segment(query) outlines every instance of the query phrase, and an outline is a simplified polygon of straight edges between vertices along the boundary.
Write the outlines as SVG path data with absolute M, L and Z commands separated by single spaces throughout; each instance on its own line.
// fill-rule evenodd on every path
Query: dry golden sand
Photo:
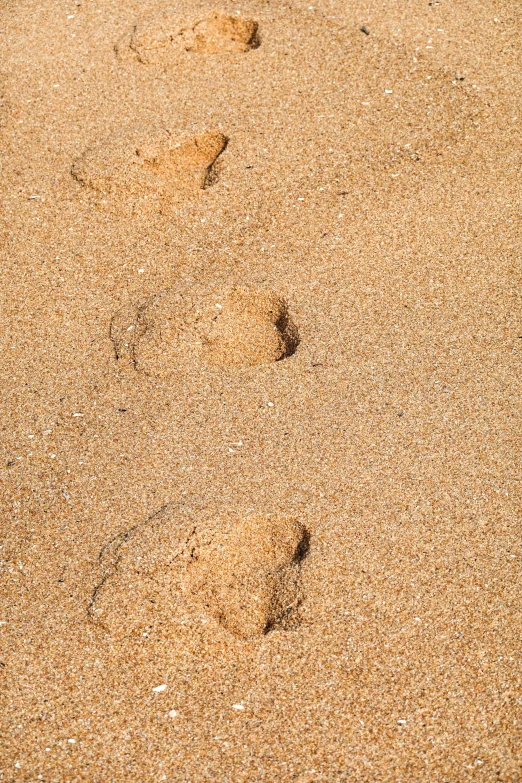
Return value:
M 517 0 L 325 0 L 192 2 L 15 0 L 1 3 L 0 118 L 2 253 L 0 337 L 1 527 L 0 781 L 296 783 L 522 781 L 520 387 L 522 352 L 520 237 L 521 12 Z

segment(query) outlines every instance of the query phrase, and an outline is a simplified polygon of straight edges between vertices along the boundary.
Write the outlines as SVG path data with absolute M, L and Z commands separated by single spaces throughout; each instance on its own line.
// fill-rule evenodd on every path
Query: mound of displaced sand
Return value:
M 295 612 L 300 600 L 299 575 L 301 562 L 308 549 L 308 532 L 297 519 L 269 515 L 227 520 L 205 530 L 194 543 L 186 581 L 186 588 L 196 602 L 212 615 L 227 629 L 241 637 L 255 636 L 265 633 Z

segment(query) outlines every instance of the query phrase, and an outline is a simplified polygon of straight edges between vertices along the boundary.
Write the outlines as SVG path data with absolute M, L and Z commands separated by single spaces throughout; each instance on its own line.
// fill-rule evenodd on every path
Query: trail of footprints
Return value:
M 206 189 L 216 183 L 219 177 L 219 158 L 226 148 L 229 139 L 219 131 L 207 129 L 196 135 L 188 135 L 176 130 L 165 128 L 138 127 L 115 133 L 97 141 L 73 162 L 70 173 L 78 183 L 91 189 L 98 194 L 140 201 L 142 205 L 161 207 Z M 155 14 L 138 21 L 115 47 L 119 59 L 124 60 L 133 58 L 142 63 L 162 63 L 171 61 L 185 51 L 204 55 L 241 54 L 258 47 L 260 43 L 257 21 L 231 15 L 217 8 L 189 22 L 170 10 Z
M 180 633 L 180 620 L 189 608 L 206 613 L 228 631 L 241 638 L 260 636 L 277 626 L 295 627 L 302 598 L 300 580 L 301 564 L 308 550 L 309 533 L 299 520 L 282 515 L 224 516 L 201 527 L 197 522 L 177 519 L 174 508 L 167 507 L 141 525 L 117 538 L 103 550 L 100 559 L 102 578 L 93 595 L 90 608 L 90 617 L 116 636 L 149 633 L 156 625 Z M 290 316 L 286 300 L 271 291 L 238 287 L 194 287 L 187 290 L 171 289 L 151 297 L 139 306 L 129 306 L 117 312 L 111 323 L 111 335 L 117 360 L 155 377 L 168 377 L 190 362 L 223 366 L 251 366 L 281 360 L 293 354 L 299 343 L 298 331 Z
M 281 515 L 225 515 L 211 522 L 179 517 L 173 506 L 166 506 L 147 520 L 112 540 L 100 554 L 101 578 L 93 593 L 89 609 L 91 620 L 118 637 L 146 633 L 159 626 L 167 633 L 177 635 L 201 613 L 240 639 L 259 637 L 277 626 L 295 628 L 302 600 L 301 567 L 309 546 L 309 533 L 299 520 Z M 251 288 L 211 286 L 174 287 L 118 311 L 111 321 L 110 334 L 118 363 L 154 377 L 167 378 L 188 364 L 219 367 L 251 367 L 292 357 L 299 344 L 299 334 L 285 299 L 275 292 Z M 166 129 L 146 127 L 123 131 L 97 141 L 75 160 L 70 171 L 77 182 L 99 194 L 162 205 L 197 194 L 216 183 L 228 139 L 221 131 L 203 130 L 194 136 Z M 351 162 L 356 166 L 357 153 L 370 168 L 440 153 L 472 124 L 472 111 L 440 72 L 426 89 L 433 76 L 416 63 L 407 73 L 405 98 L 388 99 L 388 79 L 403 72 L 405 59 L 392 48 L 389 52 L 365 54 L 359 66 L 359 87 L 371 97 L 377 95 L 381 123 L 375 151 L 364 135 L 374 120 L 366 120 L 363 109 L 358 120 L 361 142 Z M 188 53 L 203 55 L 242 55 L 260 46 L 258 22 L 215 10 L 188 21 L 168 11 L 139 20 L 115 47 L 119 60 L 133 59 L 142 64 L 167 64 Z M 394 120 L 398 111 L 412 120 L 400 123 L 404 137 L 397 137 Z M 379 145 L 388 150 L 388 159 L 379 158 Z

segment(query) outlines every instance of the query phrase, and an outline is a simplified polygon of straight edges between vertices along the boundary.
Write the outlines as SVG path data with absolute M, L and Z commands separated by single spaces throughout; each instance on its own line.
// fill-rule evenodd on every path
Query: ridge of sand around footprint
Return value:
M 217 8 L 191 21 L 184 20 L 178 13 L 166 11 L 147 16 L 137 22 L 129 33 L 125 34 L 115 47 L 118 57 L 123 60 L 135 58 L 142 63 L 167 63 L 174 60 L 183 52 L 194 52 L 200 54 L 241 54 L 256 48 L 260 45 L 257 22 L 251 19 L 231 15 Z
M 140 635 L 162 628 L 163 634 L 175 634 L 181 622 L 193 622 L 202 612 L 238 638 L 248 638 L 263 635 L 276 626 L 293 627 L 298 622 L 297 611 L 303 598 L 300 583 L 301 564 L 308 551 L 310 534 L 296 518 L 279 514 L 254 515 L 229 513 L 207 523 L 192 519 L 173 506 L 166 505 L 144 522 L 117 536 L 102 549 L 99 558 L 101 578 L 93 592 L 88 611 L 90 619 L 117 638 Z
M 278 361 L 293 355 L 299 343 L 298 329 L 291 319 L 286 300 L 272 291 L 239 287 L 226 288 L 208 287 L 204 289 L 171 289 L 152 297 L 138 307 L 128 306 L 117 312 L 111 322 L 110 334 L 115 350 L 116 358 L 124 364 L 132 364 L 136 370 L 155 377 L 169 377 L 181 367 L 194 362 L 205 365 L 226 366 L 251 366 Z
M 218 180 L 217 160 L 227 146 L 228 139 L 221 131 L 211 130 L 192 136 L 162 128 L 140 128 L 117 132 L 96 142 L 72 163 L 71 174 L 75 180 L 101 194 L 152 202 L 166 203 L 188 196 L 213 185 Z

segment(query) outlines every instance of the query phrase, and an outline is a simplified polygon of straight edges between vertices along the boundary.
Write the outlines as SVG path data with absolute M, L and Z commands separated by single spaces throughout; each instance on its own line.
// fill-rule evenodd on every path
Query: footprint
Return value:
M 88 611 L 91 620 L 117 638 L 155 633 L 180 638 L 186 636 L 202 614 L 213 619 L 226 630 L 240 638 L 262 635 L 277 625 L 290 627 L 297 622 L 297 611 L 302 599 L 300 580 L 301 563 L 308 550 L 309 536 L 303 525 L 294 518 L 271 514 L 260 516 L 226 514 L 211 523 L 203 524 L 187 516 L 181 518 L 172 506 L 165 506 L 147 520 L 115 538 L 104 547 L 98 558 L 102 577 L 93 592 Z
M 245 638 L 264 634 L 277 625 L 288 621 L 301 602 L 299 579 L 301 563 L 308 549 L 308 533 L 299 521 L 290 517 L 266 515 L 222 520 L 196 537 L 184 585 L 187 594 L 225 628 L 239 637 Z
M 126 308 L 117 312 L 111 323 L 111 334 L 117 358 L 132 364 L 138 370 L 155 377 L 168 377 L 180 366 L 194 361 L 205 364 L 223 366 L 252 366 L 281 360 L 293 354 L 299 342 L 298 331 L 289 314 L 287 303 L 281 296 L 266 290 L 233 287 L 229 289 L 191 289 L 185 292 L 175 289 L 168 290 L 151 298 L 137 308 Z
M 174 59 L 184 51 L 206 54 L 236 54 L 246 52 L 259 46 L 258 23 L 254 20 L 228 14 L 221 10 L 213 10 L 189 23 L 185 22 L 175 12 L 165 12 L 147 17 L 136 24 L 131 31 L 122 38 L 115 48 L 120 59 L 136 58 L 143 63 L 159 63 Z
M 220 10 L 216 10 L 199 19 L 191 26 L 182 31 L 184 49 L 204 54 L 237 53 L 246 52 L 259 46 L 258 29 L 258 23 L 253 20 L 230 15 Z
M 164 203 L 175 201 L 180 197 L 205 189 L 218 181 L 216 161 L 229 143 L 227 137 L 219 131 L 209 131 L 193 136 L 186 136 L 163 129 L 148 130 L 136 129 L 132 131 L 117 133 L 103 139 L 85 151 L 72 165 L 71 174 L 79 183 L 105 195 L 127 196 L 144 201 Z

